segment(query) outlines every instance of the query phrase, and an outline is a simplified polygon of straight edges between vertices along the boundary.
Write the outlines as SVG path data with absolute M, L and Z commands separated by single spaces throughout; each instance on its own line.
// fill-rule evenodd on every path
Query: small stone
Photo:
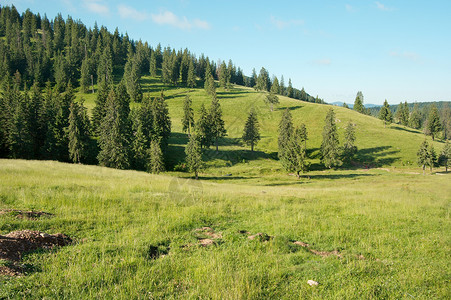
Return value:
M 319 283 L 313 280 L 308 280 L 307 283 L 311 286 L 318 286 Z

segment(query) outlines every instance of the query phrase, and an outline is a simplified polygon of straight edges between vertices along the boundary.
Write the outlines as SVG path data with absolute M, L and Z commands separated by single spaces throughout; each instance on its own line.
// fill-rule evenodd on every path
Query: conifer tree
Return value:
M 189 96 L 190 95 L 185 95 L 184 106 L 184 113 L 182 121 L 182 123 L 183 129 L 182 127 L 183 132 L 188 132 L 188 135 L 192 134 L 191 133 L 191 129 L 194 125 L 194 113 L 192 107 L 191 108 L 192 102 Z
M 421 123 L 421 115 L 419 109 L 418 103 L 416 103 L 415 102 L 414 107 L 409 119 L 409 126 L 412 128 L 416 129 L 420 129 L 422 124 Z
M 450 144 L 448 140 L 446 140 L 445 145 L 440 154 L 438 161 L 439 165 L 445 167 L 446 172 L 448 172 L 448 168 L 451 167 L 451 149 Z
M 99 163 L 104 166 L 122 169 L 126 169 L 130 167 L 129 149 L 129 129 L 129 99 L 125 87 L 122 82 L 114 89 L 110 92 L 105 107 L 105 116 L 101 121 L 99 141 L 100 151 L 98 157 Z
M 106 81 L 105 80 L 100 83 L 100 85 L 99 90 L 97 94 L 97 96 L 95 100 L 95 106 L 92 111 L 92 121 L 93 133 L 97 136 L 99 135 L 100 125 L 100 124 L 106 113 L 105 112 L 105 106 L 108 96 L 110 92 L 110 87 Z
M 255 68 L 253 68 L 251 77 L 250 78 L 249 83 L 249 87 L 251 87 L 256 88 L 257 78 L 257 74 Z
M 449 105 L 448 104 L 444 104 L 441 110 L 441 122 L 443 133 L 443 139 L 446 140 L 450 139 L 451 137 L 451 110 Z
M 187 85 L 188 87 L 193 88 L 196 86 L 196 77 L 194 68 L 194 64 L 192 59 L 190 59 L 188 70 Z
M 200 143 L 201 148 L 202 147 L 209 148 L 212 143 L 212 135 L 211 128 L 210 124 L 211 124 L 207 110 L 206 110 L 204 105 L 202 103 L 199 114 L 199 118 L 196 123 L 195 128 L 196 135 Z
M 157 75 L 157 63 L 156 52 L 154 51 L 151 52 L 150 63 L 150 67 L 149 71 L 151 76 L 154 77 Z
M 157 140 L 152 140 L 149 151 L 148 156 L 149 154 L 149 158 L 148 171 L 152 173 L 157 174 L 165 171 L 164 163 L 163 154 L 160 144 Z
M 363 104 L 364 100 L 363 93 L 360 91 L 358 91 L 356 96 L 354 104 L 353 109 L 354 110 L 363 114 L 365 113 L 365 108 Z
M 393 119 L 392 114 L 390 110 L 389 104 L 388 104 L 387 100 L 385 100 L 383 105 L 380 110 L 379 115 L 379 119 L 381 119 L 384 123 L 384 127 L 386 127 L 386 125 L 391 123 Z
M 211 70 L 210 66 L 207 61 L 207 65 L 205 75 L 205 80 L 204 87 L 208 95 L 212 96 L 216 95 L 216 87 L 213 76 L 211 72 Z
M 219 81 L 220 87 L 221 87 L 225 89 L 228 87 L 228 79 L 229 79 L 227 67 L 224 61 L 223 61 L 220 66 L 219 71 Z
M 439 116 L 437 108 L 435 104 L 432 104 L 431 110 L 427 121 L 427 131 L 432 137 L 433 142 L 434 140 L 434 139 L 437 134 L 441 129 L 441 125 Z
M 217 152 L 218 150 L 218 142 L 220 138 L 224 137 L 227 133 L 225 127 L 224 121 L 222 118 L 222 109 L 221 109 L 219 101 L 215 95 L 212 100 L 209 113 L 209 119 L 211 128 L 211 132 L 215 142 L 216 150 Z
M 262 91 L 269 91 L 270 89 L 270 80 L 269 75 L 267 71 L 263 66 L 260 71 L 259 75 L 257 79 L 257 85 L 256 83 L 257 90 Z
M 273 94 L 278 95 L 276 94 L 281 94 L 280 91 L 279 81 L 278 81 L 277 77 L 274 77 L 274 80 L 271 87 L 270 92 Z
M 69 153 L 68 144 L 69 142 L 67 128 L 69 124 L 70 104 L 75 100 L 75 94 L 71 84 L 69 83 L 66 89 L 66 91 L 57 98 L 56 109 L 56 114 L 53 129 L 54 145 L 52 146 L 53 152 L 52 157 L 60 161 L 69 161 Z
M 189 171 L 195 173 L 195 178 L 198 179 L 198 175 L 199 171 L 203 168 L 202 156 L 200 143 L 196 135 L 191 135 L 189 139 L 189 141 L 185 150 L 187 166 Z
M 342 154 L 343 160 L 343 161 L 348 162 L 350 162 L 357 151 L 357 147 L 355 145 L 355 138 L 356 140 L 355 134 L 355 130 L 354 125 L 350 122 L 349 122 L 346 127 L 345 132 L 343 150 Z
M 100 82 L 105 81 L 108 83 L 112 83 L 113 79 L 112 77 L 113 69 L 113 62 L 112 58 L 111 49 L 109 45 L 104 48 L 104 49 L 102 54 L 99 59 L 97 71 L 97 82 Z
M 152 104 L 153 129 L 153 135 L 150 140 L 158 140 L 163 151 L 166 150 L 171 132 L 171 121 L 167 104 L 165 100 L 163 92 L 161 92 L 160 97 L 153 99 Z
M 12 116 L 12 121 L 9 140 L 11 149 L 11 156 L 14 158 L 24 158 L 29 159 L 33 157 L 33 140 L 29 130 L 30 129 L 28 115 L 29 117 L 29 110 L 30 100 L 28 96 L 28 92 L 29 91 L 25 90 L 24 94 L 19 98 Z
M 252 146 L 251 147 L 251 152 L 255 151 L 254 150 L 254 147 L 258 142 L 260 140 L 259 125 L 257 118 L 257 116 L 255 111 L 252 107 L 249 114 L 246 122 L 245 125 L 243 133 L 242 138 L 246 145 Z
M 88 57 L 87 56 L 83 59 L 81 67 L 80 84 L 80 88 L 83 93 L 87 93 L 91 84 L 90 64 L 89 61 Z
M 131 111 L 132 121 L 133 119 L 132 130 L 133 134 L 132 145 L 132 151 L 133 155 L 132 164 L 133 168 L 139 170 L 144 170 L 148 163 L 149 149 L 149 141 L 150 139 L 148 133 L 146 136 L 145 127 L 141 115 L 142 108 Z
M 287 90 L 287 97 L 292 98 L 293 98 L 294 93 L 292 85 L 291 78 L 289 78 L 289 80 Z
M 410 115 L 409 108 L 407 102 L 404 102 L 403 106 L 402 104 L 402 109 L 400 115 L 400 121 L 403 126 L 408 126 L 409 120 L 409 113 Z
M 279 103 L 279 99 L 278 96 L 277 96 L 271 92 L 270 93 L 266 95 L 265 100 L 266 103 L 270 104 L 270 109 L 272 113 L 273 109 L 274 104 L 278 104 Z
M 89 142 L 89 127 L 90 127 L 87 109 L 83 106 L 83 102 L 79 103 L 71 102 L 70 107 L 69 123 L 68 132 L 69 144 L 68 142 L 69 150 L 69 156 L 71 160 L 75 163 L 80 163 L 86 158 Z
M 284 76 L 282 74 L 280 82 L 280 88 L 279 86 L 280 91 L 280 95 L 283 95 L 284 96 L 286 91 L 284 90 L 286 89 L 285 86 Z
M 292 117 L 291 112 L 287 109 L 286 109 L 283 114 L 278 128 L 279 133 L 278 140 L 278 156 L 280 160 L 284 157 L 287 147 L 288 144 L 294 132 L 294 129 L 292 121 Z
M 323 140 L 321 146 L 321 152 L 322 156 L 321 160 L 324 165 L 328 168 L 336 167 L 341 165 L 342 163 L 339 158 L 339 143 L 337 129 L 335 122 L 335 114 L 332 108 L 328 112 L 325 120 L 325 124 L 323 130 Z
M 431 143 L 428 148 L 428 159 L 427 164 L 430 168 L 430 172 L 432 173 L 432 169 L 437 165 L 437 155 L 433 146 L 433 143 Z
M 425 168 L 428 164 L 430 160 L 429 155 L 429 146 L 426 140 L 424 140 L 420 147 L 420 148 L 417 153 L 418 160 L 417 161 L 419 166 L 421 166 L 423 170 L 423 176 L 425 172 Z

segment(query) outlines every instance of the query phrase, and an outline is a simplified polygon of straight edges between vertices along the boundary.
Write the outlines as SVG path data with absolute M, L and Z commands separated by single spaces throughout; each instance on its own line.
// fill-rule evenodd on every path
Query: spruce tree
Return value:
M 200 143 L 196 135 L 191 135 L 188 143 L 185 150 L 187 167 L 190 172 L 194 172 L 195 174 L 195 178 L 198 179 L 198 175 L 199 171 L 203 168 L 202 156 Z
M 404 126 L 408 126 L 409 120 L 409 113 L 410 115 L 409 108 L 407 102 L 403 102 L 405 103 L 402 106 L 401 116 L 401 120 L 400 120 L 402 125 Z
M 292 84 L 291 79 L 290 77 L 289 80 L 287 90 L 287 97 L 292 98 L 293 98 L 294 93 Z
M 83 106 L 83 102 L 79 103 L 73 102 L 70 104 L 70 108 L 69 123 L 68 132 L 69 144 L 68 142 L 69 150 L 69 156 L 71 160 L 75 163 L 80 163 L 86 158 L 89 142 L 89 127 L 90 127 L 87 109 Z
M 222 109 L 221 109 L 219 101 L 215 95 L 212 100 L 209 113 L 209 120 L 211 128 L 211 132 L 215 142 L 216 150 L 217 152 L 218 150 L 218 142 L 220 138 L 224 137 L 227 133 L 225 127 L 224 121 L 222 118 Z
M 163 91 L 158 98 L 154 98 L 152 102 L 153 131 L 154 133 L 151 139 L 154 140 L 158 140 L 164 153 L 168 145 L 168 141 L 171 133 L 171 121 L 167 104 L 165 101 Z
M 420 147 L 420 148 L 417 153 L 417 158 L 418 165 L 422 167 L 423 171 L 423 176 L 425 172 L 425 168 L 428 164 L 430 160 L 429 155 L 429 146 L 426 140 L 424 140 Z
M 92 121 L 93 133 L 97 136 L 99 135 L 100 127 L 101 122 L 104 117 L 106 113 L 105 110 L 105 106 L 108 96 L 110 92 L 110 87 L 108 83 L 106 81 L 102 81 L 99 88 L 96 99 L 95 100 L 95 106 L 92 111 Z
M 271 87 L 270 92 L 273 94 L 278 95 L 276 94 L 281 94 L 280 91 L 279 81 L 278 81 L 277 77 L 274 77 L 274 80 Z
M 157 63 L 156 52 L 154 51 L 151 52 L 150 63 L 150 67 L 149 71 L 151 76 L 154 77 L 156 77 L 157 73 Z
M 97 71 L 97 82 L 100 82 L 105 81 L 108 83 L 112 83 L 113 81 L 112 75 L 113 71 L 113 63 L 112 58 L 111 49 L 109 45 L 107 45 L 104 49 L 102 54 L 99 59 Z
M 379 119 L 381 119 L 384 123 L 384 127 L 386 127 L 386 125 L 391 123 L 393 119 L 392 114 L 390 110 L 389 104 L 388 104 L 387 100 L 385 100 L 383 105 L 380 110 L 379 115 Z
M 188 87 L 193 88 L 196 86 L 196 77 L 195 73 L 194 64 L 192 59 L 190 59 L 188 70 L 187 85 Z
M 14 111 L 12 117 L 12 121 L 9 139 L 11 154 L 12 158 L 24 158 L 29 159 L 33 157 L 33 140 L 29 130 L 30 130 L 28 115 L 29 117 L 29 110 L 30 100 L 28 96 L 28 92 L 26 89 L 24 93 L 19 99 L 18 103 L 16 103 Z
M 163 154 L 160 144 L 157 140 L 152 140 L 149 151 L 148 155 L 149 155 L 148 171 L 152 173 L 157 174 L 165 171 L 164 163 Z
M 87 93 L 91 84 L 90 64 L 89 61 L 88 57 L 87 56 L 83 59 L 81 67 L 80 84 L 80 88 L 82 92 L 83 93 Z
M 343 163 L 341 161 L 339 158 L 340 154 L 339 153 L 339 143 L 338 136 L 337 127 L 335 123 L 335 114 L 332 108 L 329 110 L 325 119 L 325 124 L 323 130 L 323 140 L 321 146 L 321 152 L 322 156 L 321 160 L 324 165 L 328 168 L 339 166 Z
M 283 159 L 288 145 L 291 138 L 294 133 L 294 129 L 292 121 L 292 117 L 291 112 L 287 109 L 286 109 L 283 114 L 278 128 L 279 133 L 278 140 L 278 155 L 279 159 Z
M 432 137 L 433 142 L 434 140 L 436 135 L 440 132 L 441 128 L 441 125 L 439 116 L 437 108 L 435 104 L 432 104 L 431 110 L 427 121 L 427 131 Z
M 199 118 L 196 123 L 195 128 L 196 135 L 200 143 L 201 147 L 209 148 L 212 143 L 212 137 L 211 124 L 209 116 L 207 110 L 206 110 L 204 105 L 202 103 L 199 114 Z
M 257 83 L 256 86 L 257 90 L 262 91 L 269 91 L 270 89 L 270 80 L 268 72 L 263 66 L 260 71 L 259 75 L 257 79 Z
M 185 95 L 184 106 L 184 113 L 182 121 L 182 123 L 183 129 L 182 127 L 183 132 L 188 132 L 188 135 L 192 134 L 191 133 L 191 129 L 194 125 L 194 113 L 192 107 L 191 108 L 192 102 L 189 96 L 190 95 Z
M 363 93 L 360 91 L 358 91 L 356 96 L 354 104 L 353 109 L 354 110 L 360 113 L 364 114 L 365 112 L 365 108 L 363 104 L 364 100 Z
M 227 67 L 224 61 L 223 61 L 220 66 L 219 71 L 219 81 L 220 87 L 224 88 L 225 90 L 228 86 L 228 72 Z
M 260 140 L 259 125 L 257 118 L 256 111 L 252 108 L 249 113 L 243 132 L 242 138 L 245 144 L 251 146 L 251 152 L 255 151 L 254 150 L 254 147 L 258 142 Z
M 355 130 L 354 125 L 350 122 L 349 122 L 346 127 L 345 132 L 343 149 L 342 153 L 343 161 L 348 162 L 350 162 L 357 151 L 357 147 L 355 145 L 355 138 L 356 140 L 355 134 Z
M 270 104 L 270 109 L 272 113 L 273 109 L 274 104 L 278 104 L 279 103 L 279 99 L 278 96 L 277 96 L 271 92 L 270 93 L 266 95 L 265 100 L 266 103 Z
M 409 126 L 412 128 L 416 129 L 420 129 L 422 124 L 421 114 L 420 113 L 418 103 L 415 103 L 414 106 L 413 110 L 409 118 Z
M 150 139 L 148 135 L 146 135 L 143 121 L 140 116 L 141 109 L 131 111 L 132 121 L 133 119 L 132 130 L 133 134 L 132 145 L 132 164 L 133 169 L 141 170 L 145 170 L 147 163 L 148 165 L 149 147 L 149 141 Z
M 446 172 L 448 172 L 448 168 L 451 167 L 451 149 L 449 141 L 447 140 L 445 143 L 445 145 L 440 154 L 438 161 L 439 165 L 445 167 Z
M 431 143 L 428 148 L 428 157 L 427 164 L 430 168 L 430 172 L 432 173 L 432 169 L 437 165 L 437 155 L 433 146 L 433 143 Z

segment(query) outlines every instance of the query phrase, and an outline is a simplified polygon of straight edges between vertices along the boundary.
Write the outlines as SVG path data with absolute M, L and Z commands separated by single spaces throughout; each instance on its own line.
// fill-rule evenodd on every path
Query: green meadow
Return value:
M 348 122 L 355 123 L 358 151 L 355 165 L 336 170 L 323 169 L 318 158 L 324 119 L 330 106 L 303 102 L 280 96 L 280 102 L 272 112 L 264 100 L 265 94 L 243 87 L 234 86 L 230 91 L 219 89 L 218 93 L 228 135 L 221 141 L 219 152 L 209 148 L 204 154 L 206 165 L 198 181 L 192 180 L 192 174 L 180 171 L 188 138 L 182 130 L 183 99 L 187 93 L 192 98 L 196 118 L 202 103 L 208 107 L 211 100 L 202 89 L 170 88 L 159 83 L 159 79 L 144 76 L 142 81 L 145 96 L 158 96 L 163 88 L 172 122 L 172 134 L 168 151 L 170 171 L 161 175 L 47 161 L 0 160 L 0 209 L 13 209 L 43 211 L 53 214 L 33 220 L 10 214 L 0 215 L 0 234 L 26 229 L 68 234 L 74 241 L 70 246 L 27 253 L 21 261 L 25 276 L 17 277 L 0 276 L 0 298 L 151 299 L 314 299 L 318 298 L 341 299 L 447 299 L 451 297 L 451 191 L 450 176 L 441 169 L 427 170 L 425 176 L 416 164 L 416 152 L 425 137 L 421 132 L 395 124 L 384 127 L 382 121 L 339 107 L 334 107 L 341 140 Z M 309 139 L 307 143 L 312 170 L 299 179 L 283 171 L 277 159 L 277 128 L 284 109 L 290 109 L 295 125 L 306 123 Z M 252 153 L 240 140 L 247 115 L 252 106 L 257 111 L 262 139 Z M 76 95 L 91 110 L 94 106 L 95 94 Z M 437 140 L 434 144 L 437 152 L 441 151 L 443 143 Z M 308 280 L 319 282 L 318 286 L 309 286 Z M 210 243 L 202 244 L 209 237 Z

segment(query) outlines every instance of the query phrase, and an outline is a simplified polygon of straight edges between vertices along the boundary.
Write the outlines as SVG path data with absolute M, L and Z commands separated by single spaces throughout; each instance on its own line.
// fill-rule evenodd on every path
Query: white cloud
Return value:
M 313 62 L 317 65 L 319 65 L 326 66 L 331 65 L 331 60 L 329 59 L 318 59 L 320 60 L 316 60 Z
M 380 10 L 385 11 L 392 11 L 393 9 L 393 8 L 385 6 L 385 5 L 377 1 L 375 3 L 377 8 Z
M 149 19 L 149 15 L 147 13 L 138 11 L 132 7 L 122 4 L 121 4 L 117 6 L 118 12 L 121 18 L 124 19 L 131 19 L 139 21 L 144 21 L 148 19 Z
M 273 16 L 270 16 L 270 22 L 279 29 L 283 29 L 290 26 L 300 26 L 304 24 L 304 21 L 302 20 L 282 20 L 277 18 Z
M 395 57 L 402 58 L 413 61 L 418 61 L 420 58 L 421 57 L 417 54 L 418 53 L 405 51 L 403 52 L 392 51 L 388 54 L 392 57 Z
M 102 3 L 101 1 L 91 0 L 85 0 L 84 2 L 84 6 L 91 12 L 104 15 L 108 15 L 110 11 L 107 5 Z
M 185 16 L 179 17 L 173 13 L 169 11 L 164 11 L 157 14 L 151 14 L 151 18 L 156 24 L 163 25 L 168 25 L 184 30 L 190 30 L 194 28 L 201 29 L 210 29 L 210 26 L 208 22 L 198 19 L 194 19 L 193 21 L 189 21 Z

